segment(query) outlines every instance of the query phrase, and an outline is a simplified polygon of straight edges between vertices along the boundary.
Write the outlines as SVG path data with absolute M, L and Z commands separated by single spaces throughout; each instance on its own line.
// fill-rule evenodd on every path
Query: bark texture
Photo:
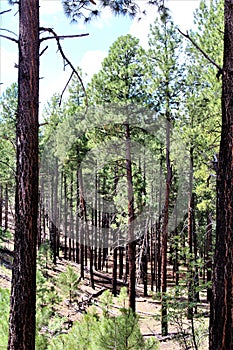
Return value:
M 131 150 L 131 140 L 130 127 L 127 122 L 125 125 L 126 149 L 126 170 L 127 184 L 128 206 L 128 250 L 129 272 L 129 287 L 128 291 L 129 297 L 129 306 L 135 313 L 136 307 L 136 300 L 135 302 L 136 294 L 136 268 L 135 253 L 136 255 L 135 248 L 135 240 L 134 235 L 133 222 L 135 217 L 134 210 L 134 201 L 133 182 L 132 173 Z
M 226 350 L 233 349 L 233 253 L 233 159 L 232 149 L 233 143 L 233 44 L 233 0 L 225 0 L 225 11 L 224 16 L 225 20 L 224 41 L 224 56 L 222 80 L 222 129 L 219 158 L 217 184 L 217 215 L 216 242 L 214 263 L 213 280 L 210 326 L 210 350 Z
M 8 350 L 31 350 L 35 349 L 35 318 L 36 296 L 36 250 L 37 228 L 38 196 L 38 123 L 39 77 L 39 0 L 19 0 L 19 63 L 18 84 L 19 88 L 18 97 L 17 125 L 16 130 L 17 160 L 16 194 L 15 215 L 16 220 L 15 235 L 15 248 L 12 276 L 12 283 L 10 313 Z

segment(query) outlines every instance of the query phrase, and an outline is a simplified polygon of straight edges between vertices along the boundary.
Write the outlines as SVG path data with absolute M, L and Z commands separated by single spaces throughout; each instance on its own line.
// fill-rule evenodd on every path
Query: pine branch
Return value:
M 14 39 L 14 38 L 3 35 L 0 34 L 0 37 L 7 39 L 14 42 L 18 44 L 19 43 L 18 40 Z
M 9 10 L 5 10 L 1 12 L 0 11 L 0 15 L 7 13 L 11 11 L 11 9 L 7 9 Z
M 62 100 L 64 94 L 72 78 L 74 74 L 74 72 L 73 70 L 63 90 L 60 97 L 59 103 L 59 107 L 60 107 Z
M 42 51 L 39 56 L 41 57 L 48 48 L 48 46 L 46 46 Z
M 90 34 L 86 33 L 85 34 L 69 35 L 57 36 L 59 35 L 54 36 L 50 37 L 52 36 L 42 38 L 41 40 L 40 38 L 40 42 L 42 42 L 46 40 L 56 39 L 61 40 L 68 38 L 75 38 L 87 36 Z M 51 28 L 47 28 L 50 30 L 50 29 L 52 30 Z M 43 28 L 42 28 L 43 30 L 45 29 Z
M 17 34 L 10 30 L 1 28 L 0 27 L 0 31 L 5 31 L 16 36 L 17 38 Z
M 188 33 L 188 30 L 186 34 L 184 33 L 178 28 L 179 33 L 182 35 L 191 42 L 198 51 L 200 51 L 205 58 L 218 69 L 217 77 L 219 77 L 222 73 L 222 67 L 217 64 L 214 60 L 207 55 L 207 53 L 202 50 L 196 42 L 192 39 Z
M 74 73 L 77 77 L 79 81 L 84 92 L 85 96 L 86 107 L 88 108 L 88 100 L 86 92 L 82 79 L 77 71 L 71 62 L 67 57 L 64 52 L 60 43 L 60 39 L 68 38 L 81 37 L 89 35 L 89 34 L 72 35 L 64 36 L 58 36 L 52 28 L 46 28 L 42 27 L 41 26 L 40 31 L 44 31 L 49 33 L 52 34 L 53 37 L 42 38 L 40 41 L 41 42 L 48 39 L 52 38 L 56 40 L 58 48 L 58 50 L 60 53 L 64 61 L 68 65 L 69 65 L 72 70 L 72 76 Z M 68 82 L 62 92 L 62 97 L 64 93 L 64 92 L 68 85 L 69 81 Z M 59 104 L 60 107 L 61 102 L 61 98 Z
M 10 169 L 11 169 L 11 170 L 16 177 L 16 172 L 14 168 L 13 167 L 9 165 L 10 164 L 2 160 L 0 160 L 0 163 L 4 165 Z

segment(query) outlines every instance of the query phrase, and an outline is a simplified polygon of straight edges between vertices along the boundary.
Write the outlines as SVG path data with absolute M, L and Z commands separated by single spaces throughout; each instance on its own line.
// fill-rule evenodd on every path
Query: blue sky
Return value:
M 46 27 L 52 27 L 58 35 L 90 33 L 88 37 L 73 39 L 66 39 L 61 42 L 64 51 L 75 67 L 80 66 L 87 74 L 88 80 L 101 66 L 101 62 L 106 55 L 110 46 L 119 36 L 129 33 L 139 38 L 142 45 L 146 47 L 147 41 L 147 37 L 150 23 L 153 23 L 156 16 L 156 10 L 155 6 L 147 9 L 148 16 L 139 22 L 136 20 L 131 20 L 125 17 L 113 17 L 109 10 L 104 10 L 100 18 L 93 20 L 91 24 L 85 25 L 81 23 L 77 24 L 70 24 L 70 20 L 64 15 L 60 0 L 40 0 L 40 25 Z M 50 46 L 41 58 L 40 67 L 40 76 L 44 78 L 40 82 L 40 92 L 41 110 L 45 102 L 56 92 L 60 93 L 69 77 L 70 73 L 69 69 L 63 70 L 63 60 L 57 52 L 56 44 L 54 40 L 50 40 L 45 43 Z M 0 80 L 3 84 L 0 87 L 2 93 L 12 82 L 17 81 L 17 68 L 14 68 L 14 64 L 17 63 L 17 45 L 5 39 L 1 38 L 0 43 L 1 47 L 0 64 Z M 194 9 L 199 6 L 199 0 L 167 0 L 167 6 L 171 9 L 174 22 L 183 30 L 186 31 L 192 27 Z M 3 28 L 17 32 L 18 18 L 15 14 L 18 6 L 14 6 L 10 13 L 2 15 L 0 28 Z M 0 7 L 1 11 L 10 8 L 7 0 L 0 0 Z M 138 0 L 139 4 L 142 8 L 145 4 L 145 0 Z M 9 35 L 11 34 L 1 31 L 1 34 Z

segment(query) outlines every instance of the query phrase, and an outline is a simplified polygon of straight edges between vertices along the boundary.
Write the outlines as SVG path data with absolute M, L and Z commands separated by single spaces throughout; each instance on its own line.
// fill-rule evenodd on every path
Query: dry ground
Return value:
M 160 312 L 160 305 L 159 301 L 151 297 L 143 297 L 143 286 L 139 284 L 137 287 L 137 291 L 136 308 L 140 318 L 140 324 L 142 333 L 146 336 L 153 335 L 160 341 L 160 350 L 181 350 L 185 348 L 180 345 L 177 339 L 177 335 L 179 332 L 177 325 L 169 325 L 169 335 L 166 337 L 162 337 L 159 318 Z M 83 309 L 88 307 L 88 301 L 94 303 L 96 307 L 100 309 L 98 305 L 98 297 L 95 297 L 95 294 L 102 290 L 110 288 L 110 283 L 104 278 L 104 274 L 98 272 L 95 278 L 95 289 L 91 288 L 89 280 L 89 274 L 87 270 L 85 278 L 79 285 L 79 306 L 77 303 L 73 303 L 68 309 L 67 305 L 68 301 L 64 301 L 62 305 L 59 306 L 59 312 L 65 316 L 69 311 L 69 316 L 72 321 L 78 320 L 81 317 Z M 11 267 L 12 257 L 4 252 L 0 252 L 0 287 L 6 288 L 10 288 L 11 276 Z M 65 259 L 60 259 L 55 267 L 49 269 L 48 274 L 52 277 L 56 277 L 61 272 L 65 271 L 68 263 Z M 208 348 L 207 341 L 208 343 L 207 337 L 203 337 L 201 344 L 198 350 L 205 350 Z M 116 298 L 114 298 L 115 301 L 113 306 L 111 312 L 116 314 L 119 312 Z M 208 313 L 208 305 L 204 302 L 200 307 L 202 311 Z M 75 263 L 71 262 L 71 264 L 78 274 L 79 272 L 79 266 Z M 207 324 L 208 318 L 202 318 L 202 322 Z M 12 244 L 9 243 L 7 248 L 12 248 Z M 184 320 L 186 324 L 189 321 Z M 203 294 L 203 300 L 205 297 Z

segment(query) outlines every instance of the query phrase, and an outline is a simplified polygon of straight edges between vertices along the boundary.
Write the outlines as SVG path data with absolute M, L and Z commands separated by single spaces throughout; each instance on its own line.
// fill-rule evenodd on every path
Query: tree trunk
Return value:
M 161 246 L 161 221 L 162 201 L 162 177 L 163 155 L 162 145 L 161 144 L 160 151 L 160 177 L 159 196 L 159 210 L 158 208 L 159 217 L 156 223 L 156 227 L 157 247 L 157 266 L 158 264 L 157 273 L 156 288 L 156 292 L 161 292 L 161 281 L 162 265 Z
M 0 230 L 2 227 L 2 215 L 3 201 L 3 195 L 2 186 L 0 183 Z
M 31 350 L 35 349 L 35 325 L 36 291 L 36 252 L 37 230 L 38 200 L 38 117 L 39 95 L 39 0 L 19 0 L 19 38 L 18 103 L 16 133 L 17 157 L 16 182 L 15 221 L 14 264 L 13 262 L 9 328 L 8 350 Z
M 9 203 L 8 188 L 8 184 L 6 184 L 5 187 L 5 209 L 4 213 L 5 211 L 5 216 L 4 220 L 5 222 L 4 229 L 5 233 L 8 229 L 8 219 Z
M 67 259 L 68 257 L 67 239 L 67 228 L 68 224 L 67 220 L 68 212 L 67 214 L 68 209 L 67 188 L 67 176 L 65 172 L 64 174 L 64 259 Z
M 131 152 L 131 144 L 130 127 L 127 122 L 125 125 L 126 149 L 126 169 L 127 183 L 128 205 L 128 250 L 129 272 L 129 306 L 134 312 L 136 308 L 135 296 L 136 292 L 135 286 L 136 280 L 136 271 L 135 252 L 134 229 L 133 231 L 134 209 L 134 201 L 133 184 L 132 175 Z
M 166 185 L 165 199 L 164 212 L 163 224 L 162 229 L 162 255 L 161 253 L 162 261 L 162 287 L 161 302 L 162 306 L 161 315 L 161 332 L 163 336 L 166 336 L 168 333 L 167 304 L 166 296 L 167 290 L 167 255 L 168 233 L 169 211 L 169 204 L 170 190 L 172 178 L 172 170 L 170 162 L 170 127 L 171 129 L 170 123 L 171 123 L 169 115 L 167 115 L 166 126 L 166 166 L 167 170 Z
M 214 264 L 213 275 L 213 293 L 211 306 L 210 323 L 210 350 L 226 350 L 233 349 L 233 275 L 233 156 L 232 152 L 233 144 L 233 70 L 233 5 L 232 0 L 225 0 L 225 8 L 224 53 L 222 83 L 222 128 L 219 157 L 217 184 L 217 208 L 216 231 L 216 240 Z
M 193 312 L 194 290 L 194 282 L 193 261 L 193 215 L 194 205 L 192 188 L 193 186 L 193 147 L 191 147 L 190 150 L 190 154 L 189 185 L 189 193 L 188 214 L 188 244 L 189 248 L 188 263 L 188 270 L 187 268 L 188 276 L 188 316 L 187 314 L 188 319 L 192 319 L 193 317 Z
M 206 260 L 207 278 L 207 283 L 210 283 L 212 278 L 212 217 L 210 213 L 208 213 L 207 216 L 206 238 Z M 207 292 L 207 301 L 211 302 L 212 296 L 212 287 L 211 289 L 208 285 Z

